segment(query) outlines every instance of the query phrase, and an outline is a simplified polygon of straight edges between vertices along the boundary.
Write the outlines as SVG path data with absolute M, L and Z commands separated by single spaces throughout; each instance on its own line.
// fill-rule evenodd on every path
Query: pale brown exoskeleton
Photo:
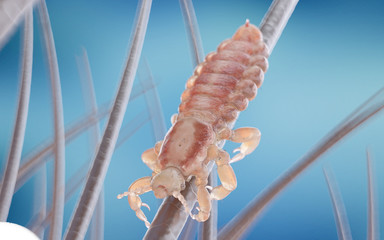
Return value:
M 174 115 L 171 120 L 173 125 L 165 136 L 164 140 L 157 143 L 154 148 L 145 151 L 142 155 L 142 160 L 153 172 L 152 176 L 144 177 L 137 180 L 129 187 L 128 192 L 118 195 L 118 199 L 127 196 L 131 208 L 135 211 L 137 215 L 149 228 L 150 224 L 140 207 L 150 207 L 141 201 L 139 195 L 152 190 L 157 198 L 164 198 L 171 195 L 180 200 L 183 205 L 192 218 L 202 222 L 207 220 L 210 214 L 211 204 L 212 199 L 221 200 L 237 187 L 237 182 L 235 174 L 230 163 L 240 160 L 255 150 L 260 140 L 260 130 L 248 127 L 231 130 L 231 126 L 238 116 L 239 112 L 247 108 L 249 100 L 255 98 L 258 88 L 263 84 L 264 74 L 268 67 L 268 50 L 263 40 L 259 29 L 247 20 L 245 24 L 239 28 L 232 38 L 224 41 L 219 46 L 217 52 L 209 53 L 204 62 L 197 66 L 193 76 L 187 81 L 186 88 L 181 97 L 181 102 L 178 115 Z M 185 181 L 189 181 L 192 176 L 196 177 L 197 197 L 199 205 L 198 214 L 193 215 L 188 208 L 185 199 L 180 193 L 185 187 Z M 215 161 L 221 185 L 214 187 L 209 193 L 207 189 L 207 181 L 208 175 L 207 164 L 211 161 Z M 240 143 L 242 145 L 233 152 L 240 152 L 231 159 L 228 153 L 216 145 L 223 140 L 228 140 Z

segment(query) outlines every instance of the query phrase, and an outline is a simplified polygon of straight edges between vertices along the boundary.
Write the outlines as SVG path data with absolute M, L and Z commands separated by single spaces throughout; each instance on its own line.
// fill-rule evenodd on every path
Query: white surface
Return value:
M 0 222 L 0 239 L 5 240 L 37 240 L 39 239 L 36 235 L 26 228 L 16 224 L 7 222 Z

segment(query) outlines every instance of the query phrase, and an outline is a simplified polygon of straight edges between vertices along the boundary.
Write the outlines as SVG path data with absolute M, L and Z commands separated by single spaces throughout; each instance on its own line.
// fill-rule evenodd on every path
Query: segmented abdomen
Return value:
M 219 46 L 216 52 L 208 54 L 204 62 L 198 65 L 195 70 L 194 75 L 187 81 L 186 88 L 181 97 L 181 103 L 179 107 L 179 119 L 186 117 L 194 117 L 199 119 L 212 125 L 217 132 L 236 119 L 239 112 L 245 110 L 248 105 L 248 101 L 253 99 L 256 95 L 257 89 L 263 84 L 264 74 L 268 67 L 268 50 L 262 39 L 261 33 L 258 28 L 250 24 L 247 20 L 246 24 L 240 27 L 232 38 L 224 41 Z

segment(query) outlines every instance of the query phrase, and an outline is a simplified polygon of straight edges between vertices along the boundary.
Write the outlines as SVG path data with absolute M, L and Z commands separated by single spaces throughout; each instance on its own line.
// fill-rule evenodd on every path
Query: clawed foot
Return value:
M 148 228 L 149 228 L 151 224 L 150 223 L 147 219 L 145 215 L 141 209 L 138 209 L 136 212 L 136 216 L 141 220 L 145 222 L 145 226 Z
M 125 196 L 129 196 L 131 194 L 135 195 L 134 193 L 126 192 L 123 193 L 118 195 L 117 198 L 120 199 L 121 199 Z M 150 208 L 148 204 L 141 202 L 141 206 L 139 207 L 143 206 L 147 208 L 148 208 L 149 212 L 150 210 Z
M 238 148 L 234 149 L 233 153 L 238 152 L 239 152 L 241 153 L 236 154 L 230 161 L 230 163 L 233 163 L 243 159 L 245 156 L 244 152 L 241 152 L 241 149 L 242 148 Z
M 239 148 L 237 148 L 232 152 L 240 152 L 234 156 L 229 162 L 231 163 L 236 162 L 242 159 L 247 155 L 253 152 L 259 144 L 260 140 L 261 133 L 260 132 L 257 128 L 241 128 L 234 130 L 230 139 L 231 140 L 235 142 L 239 142 L 242 143 Z
M 134 193 L 132 193 L 128 191 L 118 195 L 117 198 L 120 199 L 124 197 L 124 196 L 128 196 L 128 200 L 130 204 L 132 209 L 136 212 L 136 215 L 140 220 L 144 221 L 146 227 L 148 228 L 150 227 L 150 223 L 147 219 L 144 213 L 141 209 L 142 206 L 148 208 L 149 212 L 150 210 L 150 208 L 148 204 L 142 202 L 140 198 Z

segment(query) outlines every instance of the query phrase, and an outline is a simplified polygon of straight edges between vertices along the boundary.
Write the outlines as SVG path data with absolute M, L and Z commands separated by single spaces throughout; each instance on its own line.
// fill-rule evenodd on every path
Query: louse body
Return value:
M 264 73 L 268 67 L 268 50 L 262 39 L 261 31 L 247 20 L 245 24 L 239 28 L 232 38 L 221 43 L 216 52 L 208 54 L 204 62 L 197 66 L 193 76 L 187 81 L 186 88 L 181 97 L 181 103 L 179 107 L 179 114 L 173 116 L 171 120 L 173 125 L 165 136 L 164 140 L 157 143 L 154 148 L 149 149 L 142 154 L 142 160 L 153 172 L 152 176 L 144 177 L 137 180 L 130 186 L 128 191 L 118 196 L 120 198 L 127 196 L 130 205 L 138 217 L 149 227 L 149 222 L 140 208 L 142 206 L 149 207 L 141 201 L 139 195 L 152 190 L 157 198 L 163 198 L 171 195 L 180 200 L 183 205 L 192 218 L 198 221 L 206 221 L 210 215 L 211 199 L 221 200 L 237 187 L 236 177 L 230 163 L 240 160 L 250 153 L 258 146 L 260 139 L 260 133 L 258 129 L 249 127 L 230 130 L 239 113 L 247 108 L 249 100 L 255 98 L 258 89 L 263 83 Z M 192 216 L 184 198 L 180 193 L 185 187 L 185 181 L 189 181 L 192 176 L 196 177 L 197 195 L 199 205 L 198 214 Z M 207 180 L 209 173 L 207 165 L 211 160 L 216 162 L 221 184 L 208 192 Z M 230 140 L 242 144 L 238 149 L 239 153 L 231 159 L 228 153 L 218 147 L 218 143 L 224 140 Z

